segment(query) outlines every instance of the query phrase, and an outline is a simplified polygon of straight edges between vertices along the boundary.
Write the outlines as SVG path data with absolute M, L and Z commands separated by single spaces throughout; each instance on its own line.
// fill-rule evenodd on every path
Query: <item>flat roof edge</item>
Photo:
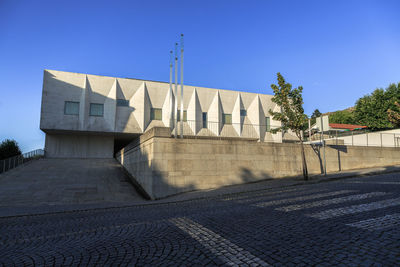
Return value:
M 152 80 L 148 80 L 135 78 L 121 77 L 117 77 L 102 75 L 94 74 L 90 74 L 77 72 L 65 71 L 49 69 L 44 69 L 44 71 L 53 71 L 57 72 L 70 73 L 84 75 L 88 75 L 102 77 L 120 79 L 124 79 L 141 81 L 146 82 L 153 82 L 158 83 L 169 84 L 169 82 L 160 81 Z M 232 92 L 240 92 L 249 94 L 253 94 L 269 96 L 274 96 L 270 94 L 257 93 L 253 92 L 249 92 L 232 89 L 211 88 L 209 87 L 197 86 L 188 84 L 184 84 L 184 86 L 188 86 L 196 88 L 201 88 L 215 90 L 219 90 Z

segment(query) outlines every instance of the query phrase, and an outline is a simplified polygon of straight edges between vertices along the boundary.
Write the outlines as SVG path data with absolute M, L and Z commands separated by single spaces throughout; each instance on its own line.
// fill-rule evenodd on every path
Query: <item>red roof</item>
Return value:
M 337 129 L 347 129 L 351 130 L 358 129 L 367 128 L 367 126 L 358 125 L 346 124 L 330 123 L 329 122 L 329 126 L 332 128 Z

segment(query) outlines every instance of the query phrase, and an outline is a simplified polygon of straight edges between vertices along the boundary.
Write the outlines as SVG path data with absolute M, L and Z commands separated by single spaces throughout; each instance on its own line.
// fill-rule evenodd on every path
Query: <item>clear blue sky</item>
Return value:
M 366 1 L 320 1 L 245 1 L 223 0 L 203 1 L 110 1 L 32 1 L 0 0 L 0 139 L 13 138 L 17 140 L 24 151 L 44 147 L 44 135 L 39 129 L 43 69 L 51 69 L 84 73 L 165 81 L 169 79 L 169 51 L 181 33 L 185 33 L 185 84 L 272 94 L 270 84 L 275 82 L 277 72 L 281 72 L 291 84 L 304 86 L 305 113 L 310 114 L 317 108 L 324 113 L 353 106 L 358 98 L 373 91 L 376 87 L 385 87 L 390 83 L 400 81 L 400 1 Z

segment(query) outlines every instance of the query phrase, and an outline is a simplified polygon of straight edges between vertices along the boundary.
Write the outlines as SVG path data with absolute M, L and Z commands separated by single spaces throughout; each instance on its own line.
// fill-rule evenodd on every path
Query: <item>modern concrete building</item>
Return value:
M 183 128 L 183 139 L 173 137 L 175 130 L 174 109 L 181 106 L 181 98 L 175 96 L 168 83 L 133 79 L 117 78 L 47 70 L 44 73 L 41 121 L 40 127 L 46 134 L 46 156 L 56 158 L 92 158 L 89 162 L 111 166 L 114 161 L 100 160 L 94 158 L 115 158 L 121 164 L 131 180 L 144 196 L 152 200 L 184 192 L 276 178 L 302 175 L 301 145 L 294 143 L 279 144 L 291 134 L 283 136 L 280 132 L 272 134 L 270 129 L 280 125 L 269 116 L 269 109 L 276 111 L 281 109 L 271 101 L 272 96 L 234 91 L 188 86 L 184 86 L 182 125 L 177 124 L 177 130 Z M 304 146 L 309 173 L 316 174 L 321 173 L 325 167 L 327 172 L 400 164 L 400 153 L 397 147 L 383 147 L 387 144 L 382 133 L 378 139 L 366 136 L 369 143 L 379 140 L 382 147 L 345 146 L 345 140 L 339 145 L 326 147 L 326 164 L 322 166 L 321 153 L 318 146 Z M 92 173 L 102 170 L 81 164 L 82 173 Z M 389 144 L 394 144 L 394 133 Z M 65 164 L 72 164 L 73 159 L 69 159 Z
M 45 70 L 44 75 L 40 127 L 46 134 L 45 148 L 48 157 L 109 158 L 137 137 L 155 126 L 169 127 L 174 134 L 174 110 L 175 96 L 168 83 L 126 78 L 118 78 L 50 70 Z M 270 109 L 276 111 L 280 108 L 271 101 L 272 95 L 258 94 L 185 85 L 183 101 L 183 135 L 188 136 L 231 137 L 247 139 L 256 139 L 261 142 L 282 142 L 282 133 L 272 134 L 270 128 L 279 126 L 279 122 L 272 120 L 269 114 Z M 178 93 L 177 102 L 180 108 L 180 93 Z

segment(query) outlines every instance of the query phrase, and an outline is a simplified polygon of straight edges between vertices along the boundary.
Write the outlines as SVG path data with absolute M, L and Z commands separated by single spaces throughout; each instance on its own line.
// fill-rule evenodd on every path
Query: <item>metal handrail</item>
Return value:
M 3 173 L 10 170 L 15 168 L 18 166 L 22 165 L 31 160 L 41 158 L 45 156 L 45 150 L 41 149 L 37 149 L 32 151 L 24 153 L 23 154 L 4 159 L 0 160 L 0 173 Z
M 393 147 L 397 148 L 400 147 L 400 133 L 390 133 L 379 131 L 370 131 L 366 130 L 360 131 L 349 131 L 329 130 L 331 131 L 317 132 L 312 134 L 311 138 L 308 137 L 304 140 L 310 143 L 320 143 L 322 139 L 329 142 L 329 144 L 338 145 L 362 146 L 373 147 Z
M 181 128 L 183 131 L 183 136 L 188 136 L 229 137 L 237 137 L 255 139 L 259 139 L 261 132 L 265 131 L 266 133 L 271 132 L 272 129 L 280 128 L 280 125 L 270 124 L 271 125 L 261 124 L 239 123 L 228 122 L 202 121 L 188 120 L 184 120 L 182 128 L 180 126 L 180 122 L 177 123 L 177 128 L 180 136 Z M 175 127 L 170 127 L 173 135 Z

